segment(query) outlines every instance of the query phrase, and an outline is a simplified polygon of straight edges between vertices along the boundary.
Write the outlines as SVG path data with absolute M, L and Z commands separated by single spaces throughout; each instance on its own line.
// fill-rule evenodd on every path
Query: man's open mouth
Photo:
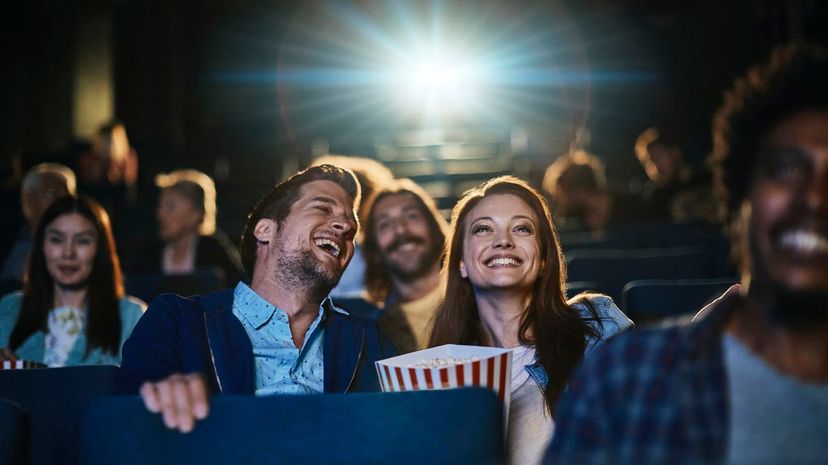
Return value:
M 329 239 L 325 238 L 319 238 L 315 240 L 315 244 L 322 249 L 329 253 L 335 257 L 339 257 L 341 249 L 339 245 L 333 241 Z
M 792 229 L 783 232 L 777 236 L 777 245 L 783 250 L 799 254 L 823 254 L 828 253 L 828 238 L 824 235 L 811 230 L 799 229 Z

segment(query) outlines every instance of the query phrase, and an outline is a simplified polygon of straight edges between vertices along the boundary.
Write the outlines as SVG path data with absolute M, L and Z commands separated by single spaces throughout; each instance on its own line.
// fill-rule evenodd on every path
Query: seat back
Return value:
M 23 410 L 16 404 L 6 400 L 0 399 L 0 464 L 17 465 L 24 465 L 27 451 L 27 417 Z
M 631 223 L 615 225 L 610 229 L 599 233 L 583 231 L 564 231 L 559 234 L 561 245 L 565 251 L 588 248 L 592 249 L 635 248 L 658 248 L 700 246 L 715 246 L 723 241 L 727 243 L 726 236 L 716 229 L 704 224 L 648 223 Z
M 209 417 L 198 423 L 191 433 L 183 434 L 165 429 L 160 416 L 149 413 L 137 397 L 111 397 L 97 401 L 85 415 L 81 433 L 81 461 L 89 465 L 136 465 L 150 463 L 160 465 L 223 465 L 236 463 L 321 465 L 326 464 L 496 464 L 501 463 L 504 455 L 500 403 L 493 393 L 480 389 L 461 390 L 261 397 L 213 397 Z
M 649 322 L 695 314 L 705 305 L 723 293 L 729 287 L 737 281 L 736 277 L 717 279 L 656 280 L 635 280 L 626 285 L 623 292 L 623 307 L 630 318 L 638 322 Z
M 13 401 L 21 406 L 30 419 L 29 442 L 28 451 L 31 465 L 71 465 L 77 463 L 77 437 L 79 424 L 82 413 L 93 399 L 114 393 L 114 382 L 117 366 L 76 366 L 74 367 L 16 370 L 0 370 L 0 397 Z
M 600 287 L 594 290 L 608 294 L 617 302 L 621 302 L 623 287 L 627 282 L 640 279 L 687 279 L 712 278 L 716 273 L 716 267 L 706 248 L 692 247 L 679 247 L 673 248 L 639 249 L 619 249 L 615 250 L 597 249 L 585 249 L 573 251 L 567 254 L 568 276 L 571 281 L 588 281 L 596 284 Z
M 212 269 L 199 270 L 190 274 L 162 275 L 145 275 L 127 276 L 125 280 L 125 289 L 127 294 L 149 302 L 157 296 L 163 293 L 173 293 L 185 296 L 200 295 L 224 289 L 226 282 L 223 270 L 216 268 Z
M 597 290 L 601 287 L 598 283 L 587 281 L 576 281 L 572 282 L 566 282 L 566 295 L 567 299 L 570 299 L 581 293 L 586 292 L 601 292 Z

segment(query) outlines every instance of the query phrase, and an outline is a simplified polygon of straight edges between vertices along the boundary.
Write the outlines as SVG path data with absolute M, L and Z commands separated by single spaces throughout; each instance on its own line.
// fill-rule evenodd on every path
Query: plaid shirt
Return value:
M 554 437 L 544 461 L 544 465 L 635 464 L 722 464 L 726 454 L 729 419 L 728 395 L 722 346 L 724 326 L 739 296 L 724 300 L 691 323 L 671 327 L 633 332 L 614 338 L 594 353 L 577 371 L 558 407 Z

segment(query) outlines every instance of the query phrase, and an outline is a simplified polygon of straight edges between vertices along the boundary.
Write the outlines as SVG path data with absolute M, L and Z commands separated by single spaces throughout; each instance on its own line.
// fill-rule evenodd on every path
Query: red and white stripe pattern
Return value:
M 503 409 L 504 435 L 507 434 L 510 403 L 512 350 L 508 349 L 478 346 L 444 345 L 378 361 L 375 365 L 383 392 L 393 392 L 427 390 L 439 390 L 466 387 L 483 387 L 494 391 L 502 403 Z M 448 366 L 423 366 L 423 361 L 432 361 L 438 359 L 450 360 L 463 362 Z
M 506 352 L 496 356 L 447 367 L 435 368 L 407 368 L 378 363 L 377 367 L 383 391 L 388 392 L 447 389 L 472 386 L 485 387 L 498 393 L 500 400 L 503 401 L 506 392 L 510 366 L 509 353 Z
M 17 360 L 13 361 L 9 360 L 4 360 L 0 366 L 0 369 L 6 370 L 13 369 L 23 369 L 40 368 L 44 368 L 47 366 L 41 363 L 24 360 Z

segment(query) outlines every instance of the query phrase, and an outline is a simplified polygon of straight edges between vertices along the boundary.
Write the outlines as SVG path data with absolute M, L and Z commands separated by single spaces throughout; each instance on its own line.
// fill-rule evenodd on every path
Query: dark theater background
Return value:
M 0 465 L 195 464 L 593 464 L 828 463 L 828 227 L 828 0 L 0 0 Z M 351 214 L 356 187 L 348 171 L 317 165 L 284 182 L 313 163 L 348 167 L 374 194 Z
M 727 83 L 749 64 L 765 57 L 773 45 L 796 39 L 826 40 L 828 5 L 818 1 L 654 1 L 650 0 L 409 2 L 151 1 L 123 0 L 31 1 L 9 0 L 0 5 L 2 44 L 0 147 L 5 188 L 13 191 L 21 169 L 42 161 L 67 160 L 79 142 L 91 137 L 100 124 L 115 117 L 123 122 L 140 161 L 138 200 L 134 214 L 151 232 L 155 197 L 152 181 L 156 173 L 184 167 L 197 168 L 215 177 L 218 186 L 219 226 L 237 238 L 247 209 L 266 188 L 325 152 L 364 155 L 382 160 L 400 176 L 410 176 L 427 187 L 445 209 L 465 187 L 493 174 L 516 173 L 538 183 L 545 166 L 575 140 L 604 159 L 611 184 L 622 185 L 642 172 L 633 154 L 634 138 L 646 127 L 663 121 L 681 129 L 690 159 L 699 165 L 709 149 L 709 120 Z M 442 90 L 457 94 L 428 108 L 414 108 L 393 90 L 404 86 L 399 73 L 433 51 L 447 51 L 441 59 L 455 64 L 465 60 L 489 73 L 478 85 L 451 83 Z M 18 219 L 9 193 L 2 208 L 6 225 Z

